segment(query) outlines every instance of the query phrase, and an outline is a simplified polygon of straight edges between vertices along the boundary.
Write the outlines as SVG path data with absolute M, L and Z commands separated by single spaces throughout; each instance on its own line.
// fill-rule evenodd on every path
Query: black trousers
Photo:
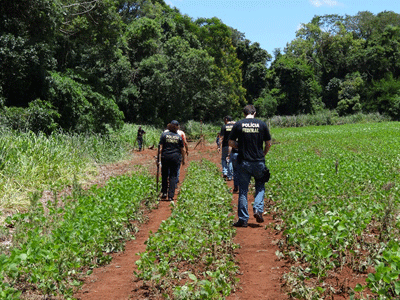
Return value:
M 177 183 L 177 174 L 180 163 L 180 161 L 174 161 L 165 159 L 161 159 L 161 163 L 162 165 L 161 169 L 162 177 L 162 185 L 161 192 L 164 194 L 168 193 L 167 194 L 168 198 L 173 198 L 174 196 Z

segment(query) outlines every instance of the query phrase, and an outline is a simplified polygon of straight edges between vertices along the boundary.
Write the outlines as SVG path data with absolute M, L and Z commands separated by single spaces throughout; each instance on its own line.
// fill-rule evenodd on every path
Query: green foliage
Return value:
M 279 82 L 275 88 L 279 90 L 278 97 L 279 100 L 277 110 L 278 113 L 286 112 L 287 114 L 304 113 L 313 113 L 323 105 L 317 100 L 320 93 L 321 88 L 319 84 L 316 80 L 313 67 L 297 57 L 287 56 L 282 56 L 274 63 L 274 71 Z
M 51 133 L 58 128 L 57 120 L 60 116 L 57 111 L 53 109 L 50 103 L 38 99 L 29 103 L 29 108 L 24 109 L 19 107 L 4 107 L 2 115 L 0 119 L 0 124 L 11 129 L 15 130 L 24 131 L 43 132 L 47 134 Z
M 108 263 L 112 259 L 107 253 L 123 250 L 125 241 L 131 239 L 134 228 L 131 221 L 136 220 L 140 222 L 142 218 L 142 204 L 151 205 L 156 198 L 154 194 L 154 181 L 152 177 L 140 173 L 132 176 L 123 176 L 111 179 L 105 187 L 101 188 L 93 187 L 87 193 L 78 188 L 73 191 L 73 196 L 66 197 L 59 203 L 57 197 L 47 204 L 47 212 L 44 211 L 42 204 L 37 197 L 33 196 L 30 209 L 27 213 L 20 213 L 8 218 L 6 222 L 16 228 L 13 237 L 13 246 L 9 251 L 9 255 L 1 254 L 0 259 L 0 275 L 2 279 L 6 278 L 8 283 L 2 282 L 0 286 L 1 292 L 10 294 L 9 298 L 18 296 L 15 289 L 22 284 L 28 287 L 37 288 L 45 295 L 62 295 L 70 298 L 73 293 L 73 287 L 81 284 L 79 279 L 83 271 L 88 269 L 88 275 L 94 267 Z
M 319 287 L 318 298 L 325 297 L 324 290 L 329 290 L 329 286 L 322 282 L 334 272 L 339 272 L 345 266 L 356 272 L 365 272 L 370 267 L 375 267 L 375 273 L 369 275 L 366 284 L 375 293 L 398 299 L 398 268 L 399 254 L 397 241 L 400 235 L 398 213 L 399 190 L 396 184 L 398 180 L 398 158 L 397 149 L 400 145 L 395 133 L 400 129 L 396 122 L 300 128 L 273 129 L 273 136 L 276 141 L 268 155 L 268 165 L 274 176 L 268 184 L 269 188 L 266 192 L 271 201 L 265 208 L 283 222 L 275 227 L 286 237 L 280 241 L 280 250 L 277 254 L 302 266 L 294 269 L 284 277 L 294 281 L 289 284 L 293 296 L 301 292 L 298 290 L 309 282 L 313 282 L 313 287 Z M 309 298 L 309 294 L 301 297 Z
M 26 210 L 28 194 L 38 190 L 60 190 L 77 180 L 82 183 L 90 181 L 93 176 L 97 174 L 97 165 L 127 159 L 136 145 L 137 126 L 125 125 L 123 131 L 117 131 L 105 136 L 99 135 L 91 135 L 54 132 L 48 135 L 38 134 L 27 132 L 11 131 L 7 128 L 0 131 L 0 206 L 7 211 Z M 161 130 L 146 126 L 145 146 L 157 145 L 160 137 Z
M 146 252 L 140 253 L 140 258 L 137 262 L 139 272 L 138 276 L 143 279 L 150 285 L 152 293 L 160 293 L 165 297 L 176 299 L 220 299 L 230 294 L 235 282 L 234 275 L 237 269 L 234 263 L 233 251 L 237 246 L 232 242 L 234 231 L 231 225 L 233 218 L 230 214 L 231 210 L 231 196 L 223 182 L 217 167 L 208 161 L 192 162 L 189 167 L 188 172 L 180 192 L 177 204 L 173 204 L 173 210 L 171 216 L 162 223 L 158 231 L 149 237 L 147 243 Z
M 357 113 L 361 111 L 360 95 L 359 93 L 364 83 L 359 73 L 353 74 L 347 74 L 345 80 L 340 83 L 340 89 L 338 93 L 339 103 L 338 101 L 337 110 L 339 115 L 345 115 Z
M 125 124 L 121 130 L 117 131 L 112 134 L 112 139 L 119 143 L 125 143 L 131 148 L 138 148 L 137 135 L 139 125 L 133 124 Z M 154 126 L 146 125 L 141 125 L 143 130 L 147 133 L 143 137 L 143 148 L 151 147 L 156 148 L 159 143 L 161 135 L 163 131 L 162 129 L 156 128 Z
M 368 12 L 360 12 L 355 16 L 344 16 L 335 15 L 315 16 L 312 20 L 297 31 L 297 38 L 287 45 L 283 54 L 278 52 L 270 67 L 267 86 L 269 90 L 279 89 L 282 99 L 278 101 L 278 114 L 297 114 L 307 112 L 314 112 L 324 108 L 336 109 L 339 115 L 345 115 L 364 112 L 387 114 L 397 120 L 398 110 L 397 92 L 393 92 L 393 87 L 400 81 L 400 67 L 398 58 L 400 49 L 399 44 L 400 16 L 393 12 L 385 12 L 375 15 Z M 392 87 L 390 92 L 388 85 Z M 312 72 L 310 76 L 308 69 Z
M 49 98 L 55 108 L 56 107 L 60 115 L 60 126 L 70 131 L 83 132 L 106 133 L 108 129 L 106 125 L 110 125 L 114 129 L 118 129 L 122 127 L 123 123 L 123 114 L 112 99 L 106 97 L 92 90 L 91 86 L 80 83 L 67 75 L 56 73 L 52 73 L 49 82 L 50 89 Z
M 400 81 L 395 79 L 390 75 L 385 78 L 380 80 L 376 82 L 372 82 L 372 86 L 369 92 L 368 98 L 368 102 L 365 103 L 366 109 L 369 111 L 373 111 L 378 110 L 379 112 L 387 114 L 391 117 L 396 120 L 400 120 Z
M 2 115 L 0 119 L 0 124 L 11 129 L 16 130 L 23 130 L 27 128 L 28 116 L 27 112 L 25 109 L 17 107 L 4 107 L 2 110 Z
M 204 136 L 207 141 L 214 142 L 217 134 L 218 133 L 220 132 L 220 127 L 209 123 L 204 123 L 192 120 L 190 120 L 185 124 L 184 125 L 184 130 L 186 135 L 189 140 L 197 140 Z M 221 120 L 221 127 L 222 125 L 222 118 Z
M 225 104 L 221 101 L 212 101 L 215 99 L 212 90 L 211 85 L 214 67 L 212 62 L 212 58 L 203 50 L 199 50 L 190 48 L 188 43 L 180 38 L 174 37 L 169 40 L 165 45 L 165 54 L 154 55 L 142 61 L 139 67 L 142 76 L 140 84 L 142 88 L 141 94 L 148 104 L 141 109 L 140 114 L 142 119 L 151 120 L 157 125 L 161 126 L 166 124 L 171 120 L 179 116 L 182 122 L 192 118 L 197 119 L 210 119 L 213 112 L 218 112 L 218 108 Z
M 397 120 L 400 116 L 398 94 L 395 89 L 400 79 L 400 16 L 393 12 L 384 12 L 374 15 L 368 12 L 360 12 L 354 16 L 325 15 L 317 16 L 298 30 L 296 39 L 288 43 L 283 53 L 276 52 L 275 60 L 267 67 L 272 57 L 256 43 L 247 40 L 243 34 L 225 24 L 218 18 L 201 18 L 194 20 L 169 7 L 164 1 L 132 1 L 104 0 L 96 2 L 60 0 L 32 0 L 24 4 L 10 0 L 6 0 L 0 9 L 3 20 L 0 27 L 0 106 L 28 108 L 31 101 L 41 100 L 40 108 L 34 106 L 41 121 L 34 124 L 26 121 L 28 113 L 12 109 L 11 115 L 26 115 L 19 123 L 14 118 L 11 123 L 14 128 L 26 125 L 23 130 L 43 130 L 48 133 L 58 126 L 67 131 L 107 133 L 109 128 L 122 128 L 122 121 L 163 126 L 172 119 L 212 122 L 226 115 L 241 117 L 241 109 L 246 103 L 256 104 L 263 116 L 315 113 L 326 108 L 334 110 L 343 115 L 366 112 L 386 114 Z
M 27 109 L 29 118 L 28 121 L 29 122 L 28 129 L 34 132 L 43 132 L 48 134 L 52 132 L 58 128 L 57 122 L 60 117 L 59 113 L 56 111 L 50 103 L 38 99 L 29 103 L 29 108 Z
M 41 0 L 34 0 L 26 2 L 21 2 L 9 0 L 4 0 L 1 5 L 0 12 L 2 19 L 0 26 L 0 83 L 5 99 L 5 104 L 9 106 L 27 106 L 28 102 L 43 97 L 43 87 L 45 83 L 45 71 L 55 67 L 56 62 L 53 56 L 54 42 L 54 36 L 57 24 L 57 20 L 60 15 L 60 10 L 55 1 Z
M 276 98 L 274 97 L 272 93 L 269 93 L 265 91 L 267 90 L 263 90 L 260 97 L 254 102 L 254 106 L 256 107 L 257 111 L 257 116 L 265 118 L 269 118 L 275 115 L 275 114 L 277 110 L 278 102 Z
M 281 116 L 275 116 L 271 118 L 266 120 L 270 125 L 272 127 L 297 127 L 312 126 L 335 125 L 351 124 L 360 123 L 365 123 L 386 122 L 392 120 L 388 116 L 377 113 L 373 113 L 367 114 L 360 113 L 349 115 L 343 116 L 339 116 L 335 111 L 325 110 L 312 114 L 305 115 Z
M 253 43 L 241 36 L 239 32 L 235 32 L 236 30 L 232 29 L 233 33 L 232 38 L 233 44 L 236 48 L 237 57 L 242 63 L 241 69 L 242 71 L 243 86 L 246 90 L 246 103 L 253 103 L 257 98 L 262 97 L 261 94 L 265 88 L 267 83 L 267 64 L 272 58 L 268 52 L 262 49 L 258 43 Z M 238 33 L 240 37 L 236 37 Z
M 157 53 L 160 47 L 162 34 L 161 24 L 155 20 L 151 18 L 144 17 L 139 19 L 135 22 L 130 23 L 127 29 L 126 34 L 126 38 L 129 49 L 129 57 L 132 64 L 136 64 L 145 58 Z

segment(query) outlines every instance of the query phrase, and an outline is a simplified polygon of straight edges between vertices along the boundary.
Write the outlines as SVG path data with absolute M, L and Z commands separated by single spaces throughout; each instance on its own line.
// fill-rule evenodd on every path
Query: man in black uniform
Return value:
M 139 126 L 137 134 L 137 139 L 139 151 L 143 150 L 142 149 L 143 140 L 143 136 L 146 132 L 143 130 L 141 126 Z
M 235 123 L 229 137 L 229 146 L 238 149 L 239 194 L 238 205 L 238 214 L 239 220 L 232 226 L 239 227 L 247 227 L 247 223 L 249 218 L 247 196 L 251 177 L 255 177 L 255 184 L 256 194 L 253 207 L 253 212 L 257 222 L 260 223 L 264 222 L 263 216 L 264 206 L 265 182 L 265 175 L 268 170 L 265 165 L 265 156 L 268 152 L 271 146 L 271 136 L 267 125 L 262 121 L 255 118 L 256 110 L 253 105 L 246 105 L 243 110 L 245 118 Z M 263 149 L 264 142 L 265 145 Z
M 168 200 L 172 201 L 173 199 L 177 182 L 177 174 L 180 163 L 185 164 L 184 147 L 183 139 L 177 132 L 179 124 L 175 119 L 167 126 L 168 130 L 161 135 L 159 144 L 161 145 L 161 158 L 162 188 L 161 190 L 162 194 L 162 199 L 166 199 L 168 195 Z
M 233 168 L 231 160 L 228 157 L 229 148 L 228 141 L 232 128 L 235 122 L 233 122 L 231 117 L 229 116 L 225 116 L 224 119 L 224 124 L 221 129 L 219 136 L 222 141 L 221 161 L 223 177 L 228 180 L 232 180 L 233 176 Z

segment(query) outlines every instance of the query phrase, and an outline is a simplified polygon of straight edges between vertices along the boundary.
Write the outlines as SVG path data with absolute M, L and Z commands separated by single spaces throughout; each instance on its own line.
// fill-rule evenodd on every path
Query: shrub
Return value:
M 67 75 L 53 72 L 49 79 L 49 99 L 56 108 L 60 114 L 60 126 L 69 131 L 84 132 L 107 133 L 107 123 L 114 129 L 120 129 L 123 125 L 123 114 L 113 100 L 93 91 L 89 85 L 78 82 L 85 80 L 76 75 Z
M 37 133 L 42 132 L 48 134 L 52 132 L 58 128 L 57 120 L 60 118 L 60 114 L 54 109 L 51 103 L 38 99 L 29 103 L 29 108 L 27 109 L 28 121 L 28 128 L 32 131 Z

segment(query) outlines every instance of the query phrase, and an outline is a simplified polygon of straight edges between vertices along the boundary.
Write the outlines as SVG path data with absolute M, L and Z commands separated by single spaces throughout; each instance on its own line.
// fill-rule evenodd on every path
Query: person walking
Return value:
M 229 140 L 229 136 L 231 132 L 232 128 L 235 123 L 230 116 L 225 116 L 224 119 L 224 123 L 225 123 L 221 128 L 220 134 L 219 135 L 222 142 L 221 144 L 222 148 L 221 153 L 221 158 L 222 172 L 224 179 L 228 180 L 229 181 L 233 179 L 233 168 L 231 160 L 228 158 L 229 146 L 228 142 Z
M 184 147 L 186 151 L 186 158 L 189 155 L 188 144 L 186 137 L 186 136 L 183 130 L 181 130 L 180 125 L 178 121 L 175 121 L 179 124 L 178 127 L 177 133 L 181 136 L 183 141 Z M 180 171 L 180 165 L 178 166 L 177 179 L 177 183 L 179 183 Z M 163 132 L 167 132 L 169 131 L 168 128 Z
M 218 132 L 216 139 L 216 142 L 218 154 L 221 150 L 220 136 Z
M 139 126 L 137 134 L 137 139 L 139 150 L 140 151 L 142 150 L 143 140 L 143 136 L 146 132 L 143 130 L 141 126 Z
M 162 185 L 161 192 L 162 194 L 161 199 L 165 199 L 168 197 L 168 201 L 172 201 L 174 196 L 177 182 L 177 174 L 180 164 L 185 165 L 184 147 L 183 140 L 181 136 L 177 133 L 179 124 L 175 119 L 169 123 L 167 127 L 168 131 L 163 132 L 160 138 L 161 154 L 161 167 Z
M 239 189 L 239 180 L 238 161 L 238 149 L 232 148 L 230 145 L 229 147 L 227 159 L 229 159 L 232 164 L 233 171 L 233 175 L 234 185 L 233 193 L 237 193 Z
M 188 157 L 189 153 L 188 144 L 186 136 L 184 131 L 182 130 L 181 129 L 180 125 L 179 123 L 177 132 L 182 138 L 183 142 L 186 153 L 186 157 Z M 177 179 L 177 183 L 179 183 L 180 171 L 180 167 L 181 165 L 178 166 Z
M 269 171 L 265 164 L 265 156 L 268 152 L 271 146 L 271 136 L 268 127 L 265 122 L 255 118 L 256 110 L 253 105 L 246 105 L 243 110 L 245 118 L 235 123 L 229 137 L 229 146 L 238 150 L 238 170 L 239 184 L 238 213 L 238 221 L 232 225 L 236 227 L 247 227 L 249 218 L 248 209 L 248 193 L 251 177 L 255 178 L 255 191 L 256 193 L 253 206 L 253 215 L 258 223 L 264 222 L 263 216 L 264 208 L 265 182 L 269 180 Z

